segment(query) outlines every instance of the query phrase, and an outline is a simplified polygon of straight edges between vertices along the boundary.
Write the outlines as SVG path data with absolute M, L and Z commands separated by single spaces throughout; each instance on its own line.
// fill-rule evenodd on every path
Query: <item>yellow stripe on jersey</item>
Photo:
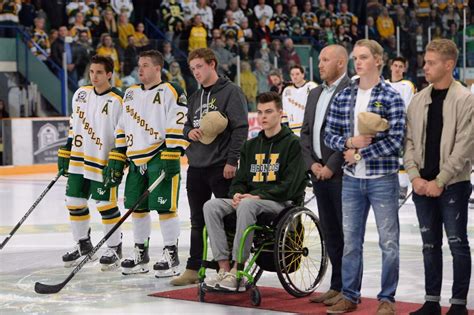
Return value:
M 70 161 L 70 166 L 83 167 L 84 163 L 83 161 Z
M 144 154 L 152 152 L 154 150 L 155 150 L 163 144 L 161 143 L 159 143 L 151 146 L 145 149 L 141 150 L 133 151 L 129 151 L 127 152 L 127 156 L 131 156 Z
M 175 88 L 168 82 L 166 82 L 166 84 L 169 88 L 170 90 L 173 94 L 177 102 L 178 100 L 178 94 Z
M 115 145 L 118 146 L 125 146 L 126 144 L 125 138 L 117 138 L 115 141 Z
M 184 148 L 185 149 L 189 146 L 189 142 L 187 140 L 171 139 L 166 139 L 166 145 L 171 147 L 180 146 Z
M 85 165 L 84 168 L 84 170 L 92 172 L 99 174 L 103 175 L 102 174 L 102 169 L 91 166 Z
M 84 155 L 84 152 L 72 151 L 71 154 L 72 157 L 77 157 L 82 158 L 88 161 L 97 163 L 102 165 L 106 165 L 107 164 L 107 160 L 104 160 L 100 159 L 90 156 Z
M 169 134 L 174 134 L 183 135 L 183 131 L 182 129 L 178 129 L 168 128 L 167 130 L 166 128 L 166 133 Z
M 119 220 L 120 222 L 121 217 L 116 217 L 118 218 L 106 219 L 102 219 L 102 223 L 105 224 L 114 224 L 118 223 Z
M 123 134 L 124 136 L 125 132 L 125 131 L 121 129 L 118 129 L 116 132 L 116 134 L 120 135 Z

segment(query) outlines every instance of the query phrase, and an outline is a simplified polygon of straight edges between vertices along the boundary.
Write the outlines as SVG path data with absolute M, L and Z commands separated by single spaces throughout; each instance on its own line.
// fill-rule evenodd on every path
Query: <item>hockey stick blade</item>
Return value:
M 2 250 L 7 243 L 28 217 L 31 213 L 34 210 L 51 188 L 63 174 L 62 170 L 57 173 L 57 174 L 55 178 L 51 181 L 45 189 L 35 201 L 28 211 L 25 214 L 16 225 L 9 234 L 3 241 L 0 245 L 0 250 Z
M 49 285 L 38 282 L 35 283 L 34 289 L 36 293 L 41 294 L 53 294 L 57 293 L 62 290 L 65 286 L 82 268 L 100 248 L 110 237 L 122 224 L 139 206 L 158 185 L 163 181 L 165 177 L 165 173 L 163 171 L 161 174 L 153 183 L 140 197 L 137 201 L 122 217 L 112 228 L 97 244 L 88 254 L 74 269 L 64 281 L 58 284 Z

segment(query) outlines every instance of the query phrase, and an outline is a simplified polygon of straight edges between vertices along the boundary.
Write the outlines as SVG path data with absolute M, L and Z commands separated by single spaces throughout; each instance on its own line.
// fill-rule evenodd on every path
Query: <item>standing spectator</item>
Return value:
M 128 13 L 122 12 L 119 16 L 118 26 L 119 44 L 122 49 L 126 48 L 128 44 L 128 36 L 134 36 L 135 34 L 135 30 L 134 26 L 130 23 L 127 14 Z
M 292 84 L 285 88 L 282 93 L 282 101 L 284 113 L 282 122 L 288 125 L 292 132 L 299 136 L 300 134 L 303 122 L 305 108 L 310 91 L 318 85 L 314 82 L 305 80 L 305 73 L 304 69 L 301 65 L 297 64 L 290 67 L 290 75 Z
M 160 8 L 162 18 L 163 26 L 166 30 L 166 36 L 168 41 L 172 41 L 175 36 L 174 35 L 175 32 L 180 32 L 184 24 L 184 13 L 182 7 L 177 0 L 164 0 L 161 5 Z
M 378 41 L 380 40 L 380 36 L 376 26 L 375 26 L 373 17 L 369 16 L 367 19 L 368 38 L 373 40 Z
M 253 29 L 255 25 L 255 17 L 254 12 L 252 8 L 248 6 L 248 0 L 240 0 L 239 2 L 239 6 L 242 11 L 244 15 L 247 19 L 249 25 L 251 29 Z
M 70 36 L 74 39 L 72 40 L 77 41 L 79 38 L 79 33 L 85 31 L 87 34 L 89 43 L 92 44 L 92 35 L 90 30 L 84 23 L 84 14 L 81 12 L 77 12 L 75 16 L 74 23 L 74 24 L 70 30 Z
M 246 42 L 240 43 L 240 47 L 239 51 L 240 61 L 247 61 L 251 66 L 254 58 L 254 51 L 250 49 L 250 43 Z
M 264 16 L 258 20 L 258 24 L 255 31 L 255 40 L 260 42 L 263 38 L 269 45 L 271 41 L 271 32 L 270 28 L 266 25 L 267 18 Z
M 322 295 L 310 298 L 311 302 L 332 305 L 336 304 L 342 297 L 342 285 L 341 266 L 344 244 L 342 221 L 342 206 L 341 202 L 342 182 L 342 165 L 344 160 L 341 152 L 330 149 L 324 143 L 324 129 L 330 104 L 336 95 L 351 83 L 347 74 L 348 54 L 344 47 L 339 45 L 332 45 L 323 48 L 319 56 L 319 63 L 318 67 L 323 84 L 312 90 L 309 95 L 306 105 L 301 136 L 302 151 L 306 169 L 310 173 L 313 186 L 313 190 L 316 197 L 320 222 L 327 248 L 328 254 L 332 267 L 330 289 Z
M 352 51 L 352 38 L 348 35 L 346 34 L 346 30 L 344 26 L 343 25 L 339 25 L 336 29 L 335 40 L 336 38 L 336 43 L 344 47 L 348 52 L 348 53 Z
M 273 10 L 271 6 L 265 4 L 265 0 L 258 0 L 258 3 L 254 8 L 255 15 L 258 20 L 260 20 L 263 16 L 266 17 L 266 24 L 267 26 L 270 22 L 271 17 L 272 19 L 273 14 Z
M 58 38 L 59 34 L 57 29 L 51 29 L 48 35 L 49 41 L 51 45 L 52 45 L 54 41 Z
M 256 101 L 258 85 L 257 79 L 254 73 L 252 73 L 252 69 L 250 63 L 246 61 L 242 61 L 241 64 L 240 82 L 240 86 L 246 98 L 248 111 L 251 112 L 256 111 Z
M 444 39 L 431 41 L 426 48 L 424 71 L 427 80 L 431 85 L 415 95 L 408 110 L 408 128 L 404 159 L 405 165 L 414 189 L 413 200 L 415 204 L 423 245 L 423 254 L 425 277 L 425 304 L 411 315 L 442 314 L 440 305 L 443 267 L 442 247 L 443 243 L 443 225 L 445 229 L 452 257 L 453 275 L 451 306 L 447 314 L 469 314 L 466 308 L 472 264 L 467 232 L 468 204 L 472 189 L 470 181 L 474 149 L 473 112 L 474 96 L 470 91 L 454 80 L 452 74 L 457 62 L 458 50 L 454 42 Z
M 78 80 L 76 69 L 77 56 L 74 53 L 73 45 L 73 41 L 69 34 L 68 30 L 66 26 L 61 26 L 58 31 L 58 38 L 52 43 L 51 48 L 51 57 L 54 62 L 62 68 L 63 62 L 63 53 L 66 52 L 66 60 L 68 76 L 71 81 L 76 85 Z
M 331 22 L 330 18 L 325 18 L 323 21 L 322 29 L 319 34 L 319 38 L 323 46 L 335 44 L 336 40 L 336 37 L 335 30 Z
M 102 34 L 107 33 L 113 38 L 118 38 L 118 31 L 117 24 L 115 18 L 115 14 L 113 10 L 109 7 L 103 11 L 103 17 L 99 25 L 96 30 L 96 36 L 102 36 Z
M 233 12 L 230 10 L 226 10 L 225 14 L 226 18 L 224 23 L 220 25 L 220 31 L 221 29 L 223 35 L 228 38 L 231 37 L 235 38 L 237 40 L 241 40 L 239 39 L 243 38 L 243 34 L 242 30 L 235 20 L 234 21 Z
M 442 26 L 444 31 L 447 32 L 450 30 L 450 25 L 455 22 L 456 26 L 460 25 L 461 21 L 460 15 L 455 11 L 455 7 L 453 5 L 449 5 L 447 10 L 448 11 L 443 14 L 442 19 Z
M 212 194 L 217 198 L 227 198 L 231 182 L 235 175 L 239 158 L 240 148 L 247 138 L 248 132 L 247 105 L 243 94 L 239 87 L 226 79 L 219 77 L 217 71 L 218 59 L 211 49 L 197 49 L 189 54 L 188 59 L 189 66 L 194 76 L 201 86 L 189 99 L 187 118 L 184 131 L 185 137 L 190 140 L 190 144 L 186 151 L 189 164 L 187 175 L 187 193 L 191 211 L 191 241 L 190 252 L 185 271 L 180 277 L 171 281 L 172 285 L 180 286 L 197 283 L 198 279 L 197 271 L 201 266 L 201 261 L 203 249 L 202 231 L 205 224 L 203 210 L 204 203 L 212 198 Z M 226 128 L 213 139 L 204 137 L 201 122 L 204 116 L 210 114 L 225 120 L 222 114 L 226 116 L 228 122 Z
M 186 84 L 181 71 L 181 68 L 178 62 L 175 61 L 171 63 L 169 67 L 169 71 L 167 73 L 167 80 L 172 83 L 176 84 L 180 87 L 185 91 L 186 89 Z
M 268 44 L 264 38 L 260 42 L 260 46 L 259 50 L 255 53 L 255 58 L 257 59 L 261 59 L 262 62 L 266 73 L 267 73 L 267 75 L 270 70 L 273 60 L 271 60 L 270 55 L 270 49 L 268 48 Z M 261 92 L 265 92 L 267 91 L 263 91 Z
M 284 62 L 282 52 L 282 45 L 280 40 L 279 39 L 275 39 L 271 42 L 270 49 L 270 54 L 269 52 L 270 61 L 271 65 L 275 68 L 283 68 Z
M 109 56 L 114 62 L 114 71 L 112 81 L 113 86 L 117 87 L 121 87 L 122 83 L 120 77 L 121 70 L 123 65 L 119 57 L 119 54 L 117 50 L 114 45 L 113 40 L 110 34 L 104 33 L 100 39 L 100 43 L 96 49 L 97 55 L 104 56 Z
M 296 5 L 292 5 L 290 9 L 289 27 L 290 35 L 292 39 L 298 42 L 300 41 L 302 36 L 304 36 L 304 24 L 297 7 Z
M 458 26 L 455 24 L 457 23 L 451 23 L 450 26 L 449 31 L 446 33 L 445 38 L 452 40 L 456 45 L 458 47 L 462 47 L 463 40 L 462 39 L 462 33 L 460 32 L 458 32 Z
M 207 5 L 207 0 L 197 0 L 196 4 L 191 5 L 191 15 L 193 16 L 200 15 L 203 23 L 206 27 L 208 31 L 213 29 L 214 25 L 214 15 L 211 8 Z
M 284 68 L 285 72 L 289 71 L 290 67 L 301 64 L 300 58 L 299 57 L 294 47 L 293 41 L 291 38 L 287 38 L 284 42 L 284 47 L 281 52 L 281 57 L 282 61 L 285 66 Z
M 86 0 L 85 3 L 86 4 L 88 9 L 87 10 L 84 14 L 85 18 L 85 24 L 88 28 L 89 26 L 90 31 L 94 34 L 96 29 L 100 23 L 100 13 L 95 2 L 95 1 L 90 0 Z
M 133 4 L 131 0 L 110 0 L 110 4 L 113 9 L 114 10 L 116 15 L 120 16 L 123 13 L 127 14 L 126 15 L 129 19 L 134 9 Z
M 228 10 L 232 11 L 232 14 L 235 21 L 240 26 L 245 16 L 243 12 L 240 8 L 239 5 L 238 0 L 229 0 Z
M 262 93 L 267 92 L 270 90 L 268 79 L 268 75 L 269 73 L 267 69 L 267 65 L 265 61 L 261 59 L 256 58 L 254 61 L 255 65 L 255 75 L 257 79 L 257 85 L 258 83 L 257 91 L 257 95 Z
M 136 47 L 135 40 L 136 40 L 134 36 L 130 35 L 129 34 L 128 41 L 128 45 L 124 52 L 124 56 L 123 69 L 124 76 L 128 76 L 137 68 L 138 64 L 139 49 Z
M 74 43 L 77 43 L 74 45 L 75 55 L 77 55 L 76 67 L 77 73 L 79 78 L 88 78 L 90 73 L 86 73 L 87 66 L 90 62 L 91 58 L 95 53 L 95 49 L 94 49 L 89 41 L 88 33 L 85 31 L 80 31 L 79 33 L 78 40 Z
M 196 50 L 194 49 L 201 48 L 207 48 L 207 31 L 203 23 L 200 15 L 196 15 L 193 19 L 193 25 L 190 31 L 189 40 L 188 38 L 189 44 L 189 51 Z
M 275 7 L 275 11 L 271 19 L 269 25 L 269 29 L 270 27 L 272 37 L 285 37 L 289 35 L 288 20 L 288 16 L 283 12 L 283 8 L 284 8 L 282 3 L 277 3 Z
M 395 34 L 395 29 L 393 19 L 388 15 L 388 11 L 385 7 L 382 12 L 382 15 L 378 17 L 376 23 L 378 32 L 382 41 L 384 41 Z
M 234 61 L 234 57 L 231 52 L 227 49 L 226 49 L 224 40 L 221 38 L 217 38 L 215 41 L 216 46 L 212 48 L 214 52 L 219 61 L 219 63 L 217 66 L 217 70 L 219 75 L 221 76 L 225 76 L 230 77 L 231 75 L 231 65 L 232 67 Z
M 164 67 L 165 69 L 169 69 L 170 64 L 175 61 L 175 57 L 172 51 L 173 50 L 172 47 L 171 43 L 167 41 L 166 40 L 163 44 L 163 49 L 162 47 L 164 62 Z
M 39 51 L 35 45 L 31 45 L 30 49 L 35 56 L 39 59 L 44 61 L 48 58 L 51 53 L 51 47 L 50 42 L 48 36 L 44 30 L 45 19 L 41 17 L 36 17 L 34 21 L 35 26 L 32 37 L 32 41 L 42 49 L 48 56 L 45 56 Z
M 316 37 L 317 33 L 320 28 L 316 14 L 312 11 L 311 1 L 305 1 L 304 6 L 304 11 L 302 14 L 303 24 L 305 32 L 305 36 L 307 36 Z
M 71 0 L 66 6 L 66 14 L 68 18 L 68 24 L 71 25 L 75 24 L 75 20 L 77 13 L 82 12 L 80 13 L 84 14 L 88 11 L 88 7 L 86 4 L 84 0 Z
M 360 32 L 359 34 L 358 26 L 354 24 L 351 25 L 351 30 L 349 34 L 348 34 L 351 38 L 351 47 L 353 47 L 358 40 L 361 39 Z
M 339 20 L 341 21 L 341 25 L 345 28 L 346 32 L 350 32 L 350 26 L 353 24 L 358 24 L 358 18 L 353 13 L 349 12 L 347 3 L 343 2 L 342 2 L 340 6 L 340 11 L 338 15 Z
M 19 26 L 19 19 L 18 15 L 22 7 L 21 0 L 0 0 L 0 26 Z M 15 37 L 16 33 L 15 29 L 9 28 L 0 28 L 0 37 Z
M 246 17 L 242 20 L 241 27 L 243 33 L 243 37 L 242 40 L 246 42 L 252 42 L 254 41 L 253 30 L 254 27 L 250 27 L 249 22 L 249 21 Z
M 134 31 L 135 46 L 141 50 L 142 51 L 148 50 L 150 42 L 147 36 L 144 32 L 145 28 L 143 23 L 141 22 L 140 22 L 136 24 L 135 33 Z
M 382 251 L 382 288 L 377 297 L 379 303 L 377 314 L 388 314 L 395 315 L 395 296 L 399 275 L 399 250 L 398 181 L 397 174 L 399 167 L 398 157 L 403 141 L 405 129 L 405 120 L 404 103 L 398 93 L 379 76 L 382 63 L 383 48 L 376 41 L 363 39 L 357 42 L 353 51 L 356 70 L 360 78 L 338 94 L 330 106 L 326 122 L 324 141 L 327 146 L 335 151 L 344 152 L 344 170 L 342 190 L 342 204 L 344 247 L 342 262 L 342 287 L 343 299 L 327 309 L 327 313 L 343 313 L 355 311 L 360 300 L 360 290 L 363 271 L 362 249 L 368 212 L 371 206 L 374 212 L 379 238 L 379 246 Z M 371 128 L 364 128 L 358 113 L 377 113 L 379 120 L 386 119 L 388 128 L 381 128 L 374 132 Z

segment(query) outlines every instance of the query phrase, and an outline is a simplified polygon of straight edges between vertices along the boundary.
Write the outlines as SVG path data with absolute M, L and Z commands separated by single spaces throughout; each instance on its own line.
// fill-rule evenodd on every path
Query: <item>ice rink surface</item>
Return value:
M 175 289 L 169 283 L 169 279 L 156 279 L 152 273 L 134 276 L 122 276 L 120 271 L 102 272 L 98 263 L 88 263 L 59 293 L 51 295 L 40 295 L 35 293 L 33 287 L 35 282 L 54 284 L 62 282 L 72 270 L 63 267 L 61 256 L 74 246 L 69 224 L 68 213 L 64 205 L 64 196 L 66 180 L 63 176 L 53 187 L 10 241 L 0 253 L 0 314 L 114 314 L 169 314 L 173 313 L 190 314 L 263 314 L 271 311 L 149 297 L 150 293 Z M 413 203 L 410 198 L 399 211 L 401 236 L 400 245 L 400 278 L 396 299 L 400 301 L 424 303 L 424 275 L 421 248 L 421 240 Z M 7 235 L 53 178 L 55 173 L 29 175 L 0 176 L 0 242 Z M 378 236 L 372 211 L 369 213 L 364 250 L 364 272 L 361 296 L 375 298 L 380 288 L 381 253 L 378 247 Z M 179 253 L 182 269 L 184 269 L 189 249 L 190 216 L 185 187 L 185 170 L 183 170 L 179 206 L 181 229 Z M 442 304 L 448 306 L 452 282 L 452 260 L 445 237 L 443 254 L 444 258 Z M 150 243 L 151 266 L 160 258 L 162 245 L 158 216 L 153 212 L 153 225 Z M 94 246 L 103 236 L 100 217 L 93 204 L 90 204 L 92 235 Z M 133 243 L 131 223 L 127 220 L 123 226 L 124 258 L 131 254 Z M 264 273 L 258 285 L 281 287 L 276 274 Z M 472 254 L 474 241 L 474 209 L 469 209 L 468 233 Z M 474 310 L 474 277 L 471 278 L 468 308 Z M 329 267 L 326 276 L 317 291 L 324 291 L 329 288 L 330 272 Z M 314 200 L 306 206 L 317 213 L 316 204 Z M 123 190 L 120 186 L 120 205 L 123 214 Z M 302 298 L 302 303 L 307 303 L 307 298 Z M 98 253 L 103 253 L 104 247 Z

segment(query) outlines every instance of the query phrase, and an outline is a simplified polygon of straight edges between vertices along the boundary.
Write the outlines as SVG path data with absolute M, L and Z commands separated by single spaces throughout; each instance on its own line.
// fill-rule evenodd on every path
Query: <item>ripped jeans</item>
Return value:
M 453 277 L 452 296 L 450 300 L 450 304 L 457 304 L 466 305 L 471 273 L 471 255 L 467 235 L 468 203 L 472 188 L 470 181 L 463 181 L 447 186 L 440 197 L 434 198 L 418 195 L 413 192 L 413 200 L 415 204 L 423 243 L 423 254 L 425 274 L 425 289 L 426 293 L 425 300 L 435 302 L 440 300 L 442 282 L 443 262 L 442 250 L 443 238 L 443 224 L 446 231 L 449 246 L 453 260 Z
M 396 173 L 373 179 L 362 179 L 344 175 L 342 189 L 342 217 L 344 240 L 344 248 L 342 262 L 342 281 L 344 297 L 355 303 L 359 303 L 363 268 L 363 247 L 366 223 L 369 210 L 372 205 L 379 237 L 379 246 L 382 252 L 382 267 L 381 290 L 377 296 L 378 300 L 394 302 L 394 298 L 399 278 L 399 241 L 400 235 L 398 211 L 399 186 L 398 175 Z

